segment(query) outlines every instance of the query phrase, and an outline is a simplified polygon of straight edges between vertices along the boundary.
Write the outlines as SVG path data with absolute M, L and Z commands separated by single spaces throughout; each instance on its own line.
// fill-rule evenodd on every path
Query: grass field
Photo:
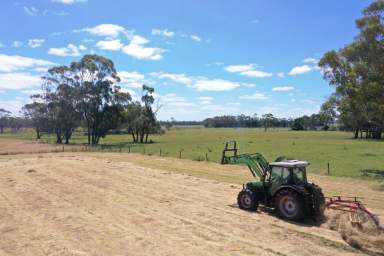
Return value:
M 384 141 L 356 140 L 351 138 L 352 133 L 309 131 L 298 132 L 281 129 L 271 129 L 266 132 L 262 129 L 240 129 L 226 128 L 222 129 L 206 128 L 174 128 L 162 135 L 150 137 L 154 143 L 144 145 L 132 144 L 130 135 L 125 134 L 119 135 L 108 135 L 101 143 L 105 145 L 116 145 L 115 151 L 120 149 L 124 152 L 144 153 L 151 155 L 159 155 L 161 150 L 162 156 L 179 157 L 181 151 L 181 157 L 194 160 L 205 161 L 207 156 L 209 161 L 219 161 L 225 141 L 234 139 L 238 141 L 240 153 L 251 152 L 261 152 L 268 160 L 272 161 L 278 156 L 283 155 L 289 158 L 307 160 L 311 163 L 310 172 L 321 174 L 327 174 L 327 164 L 330 164 L 330 174 L 336 176 L 362 177 L 361 170 L 384 170 Z M 35 135 L 31 130 L 15 134 L 6 133 L 0 137 L 9 137 L 33 140 Z M 77 144 L 86 143 L 86 137 L 81 133 L 75 133 L 71 142 Z M 43 141 L 54 143 L 54 137 L 45 135 Z

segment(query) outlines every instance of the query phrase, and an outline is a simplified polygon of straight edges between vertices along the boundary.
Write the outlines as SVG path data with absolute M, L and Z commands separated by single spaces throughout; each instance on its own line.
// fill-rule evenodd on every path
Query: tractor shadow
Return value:
M 308 227 L 318 227 L 320 226 L 327 221 L 326 217 L 316 218 L 306 218 L 299 222 L 295 221 L 288 220 L 278 217 L 274 209 L 272 208 L 267 207 L 263 206 L 259 206 L 257 210 L 258 211 L 247 211 L 248 213 L 253 214 L 259 214 L 261 213 L 266 214 L 276 219 L 277 220 L 281 220 L 288 223 L 299 226 Z M 238 209 L 240 211 L 245 211 L 241 209 L 240 209 L 237 204 L 232 204 L 227 206 Z

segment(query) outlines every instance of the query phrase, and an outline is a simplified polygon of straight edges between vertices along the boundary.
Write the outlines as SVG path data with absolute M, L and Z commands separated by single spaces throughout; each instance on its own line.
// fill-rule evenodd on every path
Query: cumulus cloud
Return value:
M 17 55 L 10 55 L 0 54 L 0 71 L 5 72 L 12 72 L 20 70 L 27 68 L 46 67 L 54 65 L 54 63 L 52 62 L 40 59 L 25 57 Z
M 318 62 L 318 60 L 314 58 L 310 57 L 309 58 L 305 58 L 303 61 L 304 63 L 317 64 Z
M 45 39 L 29 39 L 28 42 L 28 46 L 32 48 L 37 48 L 42 46 L 42 45 L 45 41 Z
M 119 71 L 118 74 L 121 80 L 120 83 L 122 85 L 129 88 L 141 88 L 142 86 L 145 82 L 145 77 L 143 74 L 133 71 L 135 72 L 123 71 Z
M 205 77 L 199 76 L 188 76 L 184 74 L 178 74 L 158 72 L 153 72 L 149 74 L 155 78 L 162 79 L 167 79 L 178 83 L 183 84 L 198 91 L 227 91 L 235 89 L 244 85 L 241 83 L 239 83 L 221 79 L 210 79 Z
M 155 60 L 159 60 L 163 58 L 162 54 L 164 51 L 163 49 L 154 47 L 147 47 L 146 44 L 150 43 L 148 42 L 150 41 L 143 37 L 138 35 L 134 35 L 130 43 L 122 48 L 122 51 L 126 54 L 138 59 L 142 60 L 143 59 Z
M 158 29 L 154 28 L 156 29 L 152 29 L 151 33 L 153 34 L 151 35 L 156 35 L 168 37 L 173 37 L 175 34 L 175 32 L 167 30 L 168 29 Z
M 184 74 L 162 73 L 164 72 L 153 72 L 149 74 L 152 76 L 161 79 L 168 79 L 173 81 L 179 83 L 187 85 L 191 85 L 193 81 L 193 77 L 189 77 Z
M 31 88 L 41 85 L 41 78 L 37 76 L 34 76 L 28 73 L 3 73 L 1 74 L 0 75 L 0 89 L 5 90 L 17 90 Z
M 240 87 L 240 84 L 235 82 L 230 81 L 221 79 L 200 79 L 202 80 L 198 80 L 193 84 L 193 88 L 197 89 L 199 91 L 228 91 Z
M 76 56 L 80 56 L 82 51 L 85 51 L 87 48 L 83 45 L 75 46 L 77 45 L 72 44 L 68 44 L 67 47 L 57 48 L 51 48 L 48 50 L 48 54 L 62 57 L 71 56 L 75 57 Z
M 279 87 L 275 87 L 271 90 L 273 91 L 278 92 L 285 92 L 294 90 L 295 88 L 291 86 L 281 86 Z
M 294 75 L 298 75 L 307 73 L 313 70 L 312 69 L 310 66 L 306 65 L 301 65 L 303 66 L 297 66 L 291 69 L 288 74 L 292 76 Z
M 68 5 L 72 4 L 77 3 L 87 2 L 87 0 L 52 0 L 52 2 L 55 2 L 64 4 Z
M 97 42 L 96 46 L 101 49 L 106 50 L 116 51 L 120 50 L 123 46 L 123 45 L 120 41 L 120 39 L 114 39 L 116 40 L 111 40 L 101 41 Z
M 120 33 L 124 33 L 126 31 L 124 27 L 118 25 L 112 24 L 102 24 L 92 27 L 85 28 L 80 30 L 76 30 L 76 32 L 83 31 L 90 33 L 90 34 L 105 37 L 116 38 L 118 37 Z
M 239 73 L 239 74 L 244 76 L 261 78 L 268 77 L 270 77 L 274 74 L 259 70 L 256 69 L 257 65 L 253 64 L 247 64 L 245 65 L 231 65 L 224 67 L 224 70 L 231 73 Z
M 239 99 L 252 100 L 264 100 L 268 99 L 268 97 L 262 93 L 253 93 L 255 94 L 247 95 L 243 95 L 239 96 Z

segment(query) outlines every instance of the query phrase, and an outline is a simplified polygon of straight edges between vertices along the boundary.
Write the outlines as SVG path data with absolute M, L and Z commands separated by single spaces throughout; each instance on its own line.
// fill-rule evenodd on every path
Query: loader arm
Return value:
M 247 166 L 254 177 L 258 177 L 261 179 L 260 180 L 264 181 L 267 174 L 269 170 L 270 169 L 269 164 L 267 161 L 262 155 L 258 153 L 253 153 L 255 154 L 244 154 L 229 156 L 223 155 L 222 164 L 243 164 L 247 165 Z

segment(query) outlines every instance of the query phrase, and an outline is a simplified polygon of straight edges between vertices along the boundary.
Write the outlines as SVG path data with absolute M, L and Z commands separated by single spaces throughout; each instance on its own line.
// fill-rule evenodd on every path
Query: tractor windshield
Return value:
M 295 184 L 306 183 L 306 178 L 305 167 L 295 167 L 291 169 L 293 170 L 292 171 L 293 181 Z

